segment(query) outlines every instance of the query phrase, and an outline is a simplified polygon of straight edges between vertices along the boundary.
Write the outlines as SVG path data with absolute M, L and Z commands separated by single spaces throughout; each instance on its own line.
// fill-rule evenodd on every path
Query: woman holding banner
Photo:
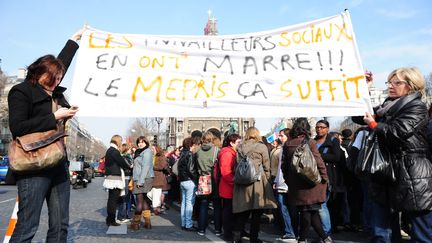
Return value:
M 8 95 L 9 117 L 9 125 L 13 138 L 37 132 L 43 132 L 58 128 L 64 131 L 64 125 L 66 121 L 74 116 L 79 109 L 71 109 L 71 105 L 67 102 L 63 93 L 66 89 L 59 86 L 79 46 L 77 43 L 86 28 L 82 28 L 70 38 L 58 56 L 46 55 L 39 58 L 27 68 L 27 75 L 24 81 L 12 87 Z M 68 161 L 65 156 L 55 167 L 22 174 L 13 174 L 17 182 L 19 202 L 18 220 L 10 242 L 31 242 L 38 229 L 41 212 L 45 199 L 47 203 L 49 219 L 49 227 L 46 239 L 47 242 L 66 242 L 69 222 L 69 211 L 70 189 L 68 166 Z
M 398 224 L 398 217 L 392 217 L 394 211 L 399 212 L 405 212 L 412 223 L 411 242 L 432 242 L 432 166 L 428 144 L 426 138 L 427 130 L 428 114 L 426 106 L 422 99 L 425 95 L 425 82 L 424 77 L 417 68 L 398 68 L 390 73 L 386 83 L 389 96 L 382 105 L 374 108 L 375 116 L 367 112 L 362 121 L 367 124 L 371 130 L 377 134 L 380 142 L 391 154 L 390 158 L 396 179 L 395 183 L 385 183 L 370 177 L 369 197 L 373 200 L 372 209 L 373 218 L 371 224 L 373 236 L 372 242 L 389 242 L 401 237 L 399 228 L 393 226 Z

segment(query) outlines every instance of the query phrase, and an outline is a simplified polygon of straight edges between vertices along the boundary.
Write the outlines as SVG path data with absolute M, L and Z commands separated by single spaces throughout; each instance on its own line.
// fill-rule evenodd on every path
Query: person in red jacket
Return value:
M 234 183 L 234 168 L 236 161 L 236 150 L 241 141 L 241 137 L 237 134 L 229 134 L 225 139 L 223 143 L 223 147 L 219 153 L 218 157 L 220 168 L 221 176 L 219 186 L 219 195 L 223 201 L 223 218 L 224 240 L 231 241 L 232 239 L 233 222 L 234 222 L 232 207 L 232 203 Z

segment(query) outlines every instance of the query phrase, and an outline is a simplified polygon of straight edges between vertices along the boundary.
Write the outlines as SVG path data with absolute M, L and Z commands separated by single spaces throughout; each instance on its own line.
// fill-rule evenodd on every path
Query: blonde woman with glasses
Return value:
M 369 197 L 374 201 L 371 206 L 373 218 L 371 224 L 373 236 L 372 242 L 388 242 L 400 239 L 400 228 L 391 226 L 399 223 L 397 212 L 405 212 L 412 225 L 411 242 L 432 242 L 432 166 L 428 144 L 426 139 L 428 119 L 427 107 L 422 100 L 425 96 L 425 78 L 417 68 L 398 68 L 391 72 L 386 83 L 388 93 L 388 97 L 382 104 L 374 109 L 374 114 L 366 113 L 362 121 L 367 124 L 370 130 L 376 133 L 380 142 L 389 152 L 396 179 L 394 183 L 387 184 L 370 177 Z

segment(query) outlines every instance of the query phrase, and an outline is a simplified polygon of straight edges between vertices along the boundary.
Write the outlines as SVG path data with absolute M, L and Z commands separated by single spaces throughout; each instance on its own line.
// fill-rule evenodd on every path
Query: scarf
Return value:
M 397 101 L 401 98 L 396 98 L 398 99 L 390 100 L 392 99 L 388 99 L 377 109 L 376 113 L 379 117 L 383 117 L 392 106 L 397 103 Z

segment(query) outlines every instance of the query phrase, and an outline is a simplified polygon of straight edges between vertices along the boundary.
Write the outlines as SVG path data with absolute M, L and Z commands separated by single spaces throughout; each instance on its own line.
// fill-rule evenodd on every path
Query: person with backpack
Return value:
M 270 162 L 268 148 L 262 143 L 260 133 L 258 129 L 254 127 L 249 127 L 246 131 L 243 143 L 239 144 L 237 158 L 237 165 L 234 178 L 233 205 L 233 212 L 235 215 L 235 224 L 233 234 L 233 242 L 241 242 L 241 233 L 251 213 L 252 215 L 250 230 L 250 242 L 263 242 L 257 238 L 260 228 L 260 218 L 264 209 L 272 209 L 277 207 L 271 186 L 269 182 L 270 176 Z M 249 163 L 249 167 L 245 167 L 249 172 L 254 171 L 254 173 L 249 173 L 241 174 L 239 169 L 240 163 L 244 163 L 241 158 L 246 158 L 247 163 Z M 239 178 L 247 174 L 251 175 L 251 178 Z M 248 179 L 252 183 L 242 183 Z
M 226 241 L 232 241 L 233 236 L 232 233 L 234 225 L 234 218 L 232 210 L 232 203 L 234 184 L 234 170 L 236 162 L 236 153 L 237 148 L 241 141 L 241 137 L 237 134 L 231 134 L 224 138 L 223 146 L 221 150 L 218 155 L 218 163 L 220 171 L 219 190 L 219 195 L 222 199 L 223 203 L 222 212 L 223 210 L 222 217 L 224 235 L 223 239 Z
M 306 118 L 298 118 L 294 123 L 289 133 L 289 139 L 283 147 L 283 156 L 281 168 L 289 189 L 288 194 L 288 204 L 295 206 L 300 214 L 300 225 L 298 242 L 303 243 L 307 242 L 305 237 L 309 235 L 309 229 L 311 225 L 318 235 L 323 240 L 320 242 L 329 243 L 333 242 L 330 236 L 324 231 L 319 213 L 319 211 L 326 199 L 326 191 L 328 178 L 326 168 L 317 148 L 314 140 L 310 138 L 310 126 Z M 312 185 L 304 180 L 296 171 L 292 169 L 293 165 L 293 156 L 298 146 L 300 146 L 303 142 L 307 142 L 315 160 L 321 179 L 322 177 L 320 184 Z

